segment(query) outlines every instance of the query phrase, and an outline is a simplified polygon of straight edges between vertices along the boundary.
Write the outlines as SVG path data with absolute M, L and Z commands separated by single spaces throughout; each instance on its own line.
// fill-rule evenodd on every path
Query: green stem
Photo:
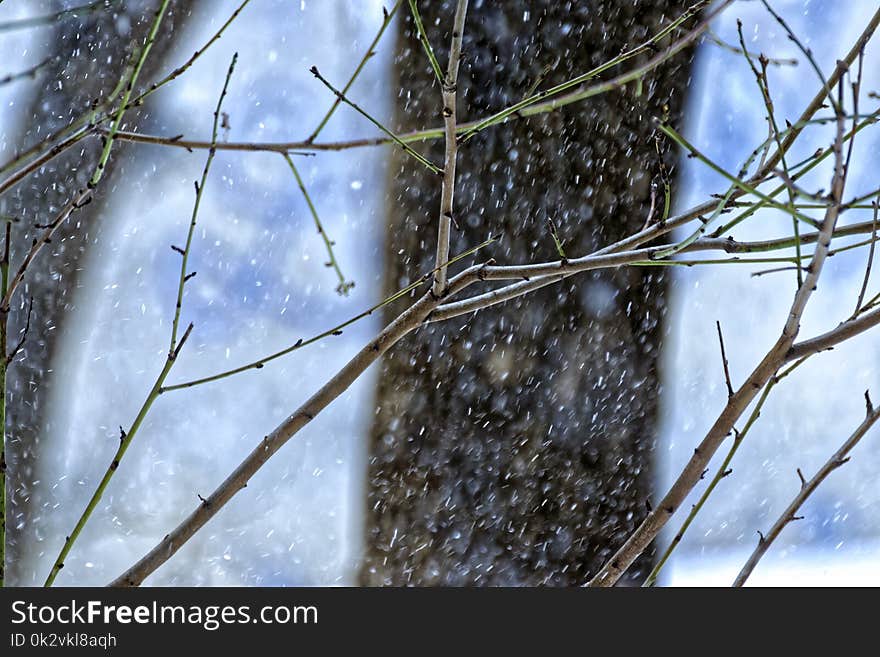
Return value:
M 184 249 L 182 251 L 181 267 L 179 276 L 176 302 L 170 341 L 169 354 L 175 351 L 181 314 L 185 284 L 191 277 L 187 271 L 188 259 L 190 254 L 200 206 L 210 168 L 216 153 L 215 147 L 217 142 L 222 104 L 227 92 L 229 83 L 237 61 L 238 53 L 234 53 L 213 115 L 211 148 L 209 149 L 200 182 L 195 184 L 196 195 Z
M 396 135 L 363 109 L 345 96 L 344 93 L 335 88 L 328 80 L 321 75 L 317 67 L 312 66 L 310 72 L 330 90 L 336 95 L 338 100 L 348 105 L 369 121 L 386 135 L 406 152 L 434 173 L 442 174 L 442 170 L 436 166 L 423 156 L 409 146 Z
M 443 85 L 444 77 L 442 70 L 429 41 L 415 0 L 408 0 L 408 1 L 417 31 L 418 37 L 428 58 L 436 79 L 441 86 Z
M 465 141 L 478 132 L 490 126 L 505 122 L 512 116 L 528 116 L 553 110 L 559 107 L 606 92 L 641 78 L 648 72 L 669 59 L 689 45 L 691 41 L 707 28 L 708 24 L 675 43 L 649 62 L 628 73 L 602 84 L 552 100 L 548 100 L 578 86 L 596 77 L 607 70 L 643 53 L 655 50 L 658 43 L 688 20 L 699 13 L 708 2 L 701 0 L 689 8 L 679 17 L 643 44 L 616 57 L 583 74 L 543 91 L 539 92 L 492 115 L 467 128 L 460 140 Z M 726 1 L 712 13 L 715 15 L 730 3 Z
M 462 253 L 422 275 L 419 279 L 394 293 L 373 306 L 349 319 L 307 340 L 300 339 L 294 344 L 260 359 L 239 367 L 201 378 L 163 387 L 161 393 L 193 387 L 223 379 L 253 369 L 260 369 L 266 364 L 327 337 L 340 335 L 343 329 L 368 316 L 377 310 L 401 298 L 431 280 L 434 273 L 442 267 L 447 267 L 473 254 L 497 240 L 495 237 L 491 237 L 480 244 Z
M 70 535 L 66 537 L 64 544 L 53 564 L 51 570 L 44 583 L 44 587 L 51 587 L 64 564 L 66 558 L 101 499 L 127 450 L 135 437 L 151 407 L 160 394 L 161 388 L 176 359 L 176 352 L 168 355 L 163 367 L 127 433 L 121 429 L 120 444 L 102 478 Z M 193 325 L 190 325 L 180 342 L 178 349 L 182 346 L 189 335 Z
M 177 337 L 181 312 L 184 285 L 189 278 L 186 269 L 197 219 L 197 215 L 203 191 L 215 150 L 210 148 L 200 185 L 196 185 L 197 193 L 187 238 L 186 248 L 182 250 L 182 262 L 171 334 L 170 346 L 164 365 L 127 433 L 121 429 L 120 444 L 96 489 L 56 558 L 43 586 L 51 587 L 63 566 L 67 556 L 92 515 L 154 402 L 160 395 L 166 378 L 170 372 L 193 328 L 191 322 L 178 342 Z M 233 57 L 214 114 L 212 136 L 212 141 L 216 142 L 222 105 L 237 58 L 237 52 Z
M 394 16 L 403 0 L 397 0 L 390 11 L 384 14 L 383 21 L 376 35 L 370 44 L 351 77 L 343 88 L 341 93 L 346 94 L 354 83 L 369 59 L 375 55 L 374 50 Z M 307 144 L 313 142 L 318 136 L 341 103 L 341 99 L 337 97 L 318 125 L 312 133 L 306 140 Z
M 792 175 L 792 180 L 796 181 L 813 169 L 826 159 L 833 154 L 833 148 L 829 146 L 820 152 L 815 153 L 803 161 L 790 166 L 790 170 L 798 172 Z M 716 236 L 721 236 L 761 209 L 768 206 L 775 207 L 775 203 L 759 200 L 712 234 Z M 863 129 L 877 122 L 878 112 L 874 112 L 854 128 L 845 136 L 844 141 L 850 140 Z M 853 199 L 842 207 L 847 209 L 877 194 L 878 190 Z M 769 192 L 767 196 L 772 198 L 785 191 L 787 185 L 781 184 Z M 782 132 L 785 134 L 797 127 L 797 123 L 793 128 Z M 821 205 L 819 209 L 825 209 L 828 207 Z M 810 208 L 810 204 L 802 207 Z
M 762 67 L 760 72 L 754 64 L 746 46 L 743 34 L 741 21 L 737 21 L 738 35 L 743 55 L 753 73 L 767 112 L 767 120 L 770 127 L 770 131 L 779 153 L 784 175 L 791 181 L 791 176 L 777 121 L 775 117 L 775 110 L 769 88 L 769 77 L 767 73 L 767 59 L 762 55 L 758 58 Z M 796 254 L 799 262 L 801 257 L 800 226 L 793 213 L 796 206 L 795 193 L 791 186 L 786 185 L 788 192 L 788 208 L 792 215 L 793 232 L 795 239 Z M 796 268 L 797 287 L 800 288 L 803 282 L 802 269 Z
M 323 226 L 316 209 L 300 175 L 290 155 L 286 153 L 281 153 L 292 172 L 296 180 L 298 186 L 308 206 L 317 230 L 323 241 L 328 254 L 329 260 L 326 265 L 333 267 L 339 281 L 336 291 L 341 295 L 346 296 L 351 289 L 355 285 L 353 281 L 347 281 L 338 263 L 333 250 L 333 242 L 328 236 Z
M 763 201 L 769 206 L 787 213 L 815 228 L 816 223 L 814 219 L 799 212 L 795 209 L 776 201 L 770 196 L 761 192 L 753 186 L 730 173 L 709 158 L 668 125 L 660 124 L 658 128 L 682 147 L 687 150 L 695 157 L 711 169 L 725 178 L 740 190 L 752 195 Z

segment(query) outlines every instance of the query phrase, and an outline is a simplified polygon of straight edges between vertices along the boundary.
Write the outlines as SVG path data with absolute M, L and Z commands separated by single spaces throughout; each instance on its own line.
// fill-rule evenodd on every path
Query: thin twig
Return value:
M 145 99 L 186 72 L 210 47 L 220 39 L 226 30 L 238 17 L 251 0 L 243 0 L 220 27 L 204 45 L 193 53 L 191 57 L 160 80 L 152 84 L 146 89 L 128 103 L 125 109 L 129 109 L 143 104 Z
M 15 347 L 5 357 L 7 369 L 14 360 L 16 356 L 23 348 L 29 333 L 34 301 L 32 295 L 29 300 L 28 307 L 26 314 L 25 326 L 21 332 L 21 335 Z M 4 352 L 0 351 L 0 355 Z
M 639 79 L 691 44 L 707 28 L 706 22 L 677 41 L 648 62 L 608 81 L 585 87 L 580 90 L 543 102 L 536 102 L 521 110 L 509 109 L 512 113 L 504 117 L 503 123 L 553 111 L 561 107 L 612 91 Z M 232 150 L 289 152 L 297 150 L 336 151 L 396 143 L 400 145 L 443 138 L 446 134 L 443 127 L 429 128 L 396 135 L 389 134 L 383 126 L 379 128 L 389 136 L 322 143 L 311 143 L 307 141 L 234 143 L 220 144 L 218 148 Z M 601 73 L 636 56 L 656 50 L 656 43 L 675 30 L 707 4 L 707 0 L 700 0 L 679 18 L 639 46 L 590 71 L 563 84 L 570 88 L 595 77 Z M 120 131 L 117 135 L 118 139 L 193 149 L 207 149 L 209 142 Z M 488 125 L 494 125 L 493 116 L 458 124 L 456 131 L 461 141 L 463 135 L 481 130 Z M 707 21 L 719 13 L 730 2 L 725 2 L 723 6 L 715 9 Z M 552 90 L 546 90 L 527 100 L 534 102 L 537 96 L 545 97 Z M 817 103 L 810 108 L 810 116 L 818 110 L 821 104 Z
M 737 55 L 744 55 L 750 57 L 754 57 L 759 56 L 744 48 L 738 47 L 724 41 L 713 31 L 709 29 L 706 34 L 706 39 L 712 43 L 728 51 Z M 797 66 L 799 62 L 796 58 L 767 58 L 768 64 L 781 67 L 786 66 Z
M 806 360 L 806 357 L 774 377 L 766 384 L 760 397 L 742 430 L 733 429 L 734 439 L 730 449 L 703 493 L 691 509 L 667 548 L 643 584 L 644 587 L 650 587 L 655 585 L 660 573 L 674 551 L 681 542 L 685 534 L 721 481 L 732 474 L 731 463 L 739 448 L 761 414 L 763 407 L 773 388 Z
M 435 78 L 439 84 L 443 85 L 444 79 L 440 65 L 432 48 L 426 32 L 415 0 L 408 0 L 408 2 L 417 32 L 417 35 L 427 56 L 432 69 L 435 75 Z
M 365 66 L 368 60 L 372 58 L 375 54 L 375 49 L 386 29 L 392 20 L 403 0 L 396 0 L 390 11 L 387 11 L 383 6 L 383 21 L 376 35 L 364 54 L 355 70 L 342 90 L 343 95 L 347 93 Z M 341 99 L 337 97 L 317 126 L 305 141 L 310 144 L 313 143 L 341 103 Z
M 0 184 L 0 194 L 30 173 L 39 168 L 73 146 L 85 137 L 95 133 L 107 137 L 113 129 L 101 125 L 115 117 L 120 108 L 110 109 L 114 100 L 118 97 L 135 66 L 135 61 L 130 61 L 116 88 L 102 100 L 68 125 L 58 130 L 12 158 L 0 167 L 1 174 L 21 164 L 31 157 L 37 156 L 37 160 L 23 166 L 14 174 Z M 141 105 L 147 97 L 184 73 L 214 44 L 250 1 L 244 0 L 211 38 L 182 65 L 178 67 L 159 81 L 150 85 L 147 89 L 121 107 L 126 110 Z M 117 130 L 114 137 L 118 140 L 137 141 L 131 137 L 138 134 Z M 211 147 L 209 142 L 199 142 L 199 148 L 207 149 Z M 172 143 L 173 139 L 162 140 L 165 145 Z
M 854 318 L 860 313 L 869 282 L 874 258 L 877 232 L 878 214 L 880 210 L 880 202 L 874 200 L 873 207 L 872 232 L 872 237 L 864 276 L 852 318 Z
M 724 0 L 711 10 L 693 30 L 661 51 L 647 62 L 631 71 L 603 83 L 562 95 L 566 91 L 580 86 L 611 68 L 643 53 L 656 51 L 659 43 L 663 38 L 677 30 L 681 25 L 700 13 L 707 4 L 707 0 L 700 0 L 690 7 L 676 19 L 644 43 L 583 74 L 545 90 L 541 91 L 482 120 L 463 134 L 460 139 L 464 141 L 490 126 L 506 122 L 513 117 L 524 117 L 546 112 L 623 86 L 637 80 L 687 47 L 708 29 L 709 23 L 730 5 L 732 0 Z
M 739 40 L 742 47 L 742 51 L 753 74 L 762 97 L 767 113 L 767 119 L 769 130 L 779 152 L 781 152 L 782 142 L 779 128 L 775 116 L 775 109 L 769 87 L 769 77 L 767 73 L 767 59 L 763 54 L 758 58 L 762 68 L 759 72 L 746 48 L 742 27 L 742 22 L 738 20 L 737 25 Z M 793 183 L 785 154 L 781 154 L 780 160 L 783 170 L 779 177 L 786 183 L 791 180 L 791 186 L 787 185 L 789 200 L 789 208 L 793 212 L 795 208 L 796 193 L 792 189 Z M 799 233 L 800 229 L 799 222 L 792 213 L 792 223 L 795 240 L 796 254 L 800 262 L 801 252 L 801 246 Z M 798 287 L 803 284 L 801 267 L 797 267 L 796 279 Z
M 384 133 L 403 150 L 429 169 L 435 173 L 439 174 L 443 172 L 427 159 L 412 148 L 403 141 L 395 134 L 359 106 L 346 97 L 344 93 L 337 89 L 325 78 L 320 73 L 316 66 L 312 66 L 309 71 L 329 89 L 335 94 L 340 101 L 348 105 L 372 123 Z
M 602 567 L 589 583 L 590 586 L 614 586 L 632 563 L 651 543 L 697 484 L 708 463 L 732 429 L 733 425 L 754 399 L 756 395 L 785 362 L 799 332 L 801 317 L 818 283 L 840 211 L 846 178 L 842 148 L 845 128 L 841 112 L 834 147 L 835 166 L 831 184 L 831 206 L 827 209 L 821 227 L 819 240 L 803 284 L 798 288 L 779 338 L 726 405 L 664 497 L 621 547 Z M 837 62 L 840 82 L 846 67 L 845 62 Z
M 249 480 L 276 452 L 332 402 L 340 396 L 365 370 L 405 336 L 423 324 L 425 318 L 441 301 L 430 290 L 390 323 L 377 337 L 366 345 L 319 390 L 270 433 L 265 436 L 254 449 L 224 481 L 185 519 L 146 555 L 112 582 L 111 586 L 138 586 L 149 575 L 169 559 L 240 491 L 246 487 Z M 480 280 L 481 265 L 476 265 L 451 278 L 446 289 L 448 294 L 453 294 Z
M 370 343 L 320 389 L 316 394 L 266 437 L 226 480 L 186 519 L 142 559 L 114 581 L 113 585 L 126 586 L 137 585 L 166 561 L 183 545 L 231 499 L 278 449 L 346 389 L 373 362 L 405 335 L 416 328 L 441 301 L 426 294 L 385 328 L 376 340 Z M 759 376 L 753 375 L 729 403 L 718 423 L 734 422 L 754 396 L 741 392 L 757 383 Z M 445 295 L 451 296 L 483 278 L 485 266 L 474 266 L 451 279 Z M 838 198 L 828 209 L 819 244 L 830 238 L 841 205 Z M 653 226 L 613 245 L 620 250 L 624 250 L 652 239 Z M 649 518 L 656 531 L 640 529 L 636 554 L 640 554 L 666 521 L 656 522 L 652 513 Z M 880 21 L 880 11 L 877 11 L 858 42 L 867 41 Z M 821 107 L 821 98 L 809 105 L 804 114 L 808 119 Z M 787 150 L 803 128 L 791 132 L 783 144 L 783 150 Z M 802 298 L 799 290 L 792 314 L 797 318 L 803 310 L 799 307 Z M 811 273 L 818 277 L 822 259 L 816 256 Z M 788 337 L 778 348 L 785 359 L 792 351 L 787 348 Z M 771 172 L 779 159 L 772 154 L 765 164 Z M 707 460 L 717 448 L 707 444 Z M 831 79 L 838 79 L 844 72 L 838 68 Z M 691 489 L 685 485 L 680 487 L 685 494 Z M 717 205 L 714 201 L 705 205 L 710 209 Z M 763 364 L 759 371 L 762 376 L 767 366 Z M 612 567 L 621 568 L 621 562 L 615 562 Z M 866 314 L 859 320 L 864 320 L 871 314 Z M 698 479 L 702 469 L 696 473 Z
M 720 321 L 716 321 L 717 330 L 720 346 L 724 375 L 728 393 L 728 397 L 732 397 L 734 394 L 734 390 L 731 381 L 728 360 L 726 355 L 725 348 Z
M 874 409 L 868 400 L 868 407 L 865 419 L 830 458 L 809 481 L 805 481 L 802 474 L 798 471 L 801 484 L 798 492 L 792 501 L 779 517 L 768 532 L 762 535 L 751 555 L 735 579 L 733 586 L 740 587 L 744 585 L 749 576 L 775 540 L 787 525 L 797 518 L 797 512 L 804 503 L 829 474 L 847 462 L 849 453 L 880 417 L 880 408 Z
M 826 96 L 836 113 L 841 113 L 841 103 L 834 98 L 833 89 L 833 84 L 826 78 L 814 56 L 811 50 L 803 44 L 784 19 L 772 8 L 767 0 L 760 0 L 766 9 L 780 25 L 786 33 L 789 40 L 793 42 L 798 49 L 804 54 L 808 62 L 815 72 L 823 86 Z
M 408 285 L 397 291 L 366 310 L 308 339 L 298 339 L 294 344 L 259 359 L 235 368 L 197 379 L 163 387 L 161 393 L 188 388 L 220 380 L 249 370 L 260 369 L 270 362 L 328 337 L 341 335 L 343 330 L 360 320 L 370 315 L 377 310 L 403 297 L 431 280 L 435 271 L 433 268 Z M 498 239 L 490 236 L 487 240 L 451 259 L 446 265 L 451 265 L 473 254 L 494 242 Z
M 120 443 L 110 463 L 70 534 L 66 539 L 43 585 L 49 588 L 53 584 L 75 542 L 88 522 L 105 492 L 156 399 L 160 396 L 165 380 L 170 373 L 193 329 L 193 323 L 189 324 L 178 341 L 178 328 L 181 314 L 184 284 L 191 277 L 187 272 L 187 264 L 202 194 L 215 152 L 212 148 L 209 152 L 202 175 L 201 184 L 196 184 L 196 197 L 185 248 L 183 252 L 170 340 L 170 345 L 162 368 L 146 397 L 128 431 L 120 430 Z M 217 140 L 219 119 L 223 100 L 227 92 L 229 82 L 237 60 L 237 52 L 233 57 L 214 113 L 212 139 Z
M 526 279 L 515 283 L 459 301 L 442 304 L 430 317 L 429 322 L 442 321 L 514 299 L 578 273 L 598 269 L 632 265 L 674 265 L 680 261 L 657 260 L 659 254 L 669 249 L 670 245 L 655 246 L 630 251 L 602 250 L 588 256 L 545 263 L 531 263 L 527 265 L 498 265 L 486 268 L 483 275 L 487 279 Z M 717 250 L 732 254 L 757 253 L 793 248 L 795 242 L 793 236 L 770 240 L 747 242 L 737 241 L 731 238 L 703 238 L 692 243 L 680 252 L 685 253 Z M 862 222 L 834 229 L 833 237 L 850 236 L 872 232 L 873 222 Z M 800 240 L 803 245 L 817 243 L 821 232 L 801 234 Z M 874 238 L 830 252 L 829 255 L 873 242 Z M 794 256 L 783 260 L 793 262 L 797 261 Z M 803 253 L 801 259 L 807 259 L 808 255 Z M 749 260 L 739 260 L 741 264 Z
M 330 239 L 325 230 L 310 196 L 307 191 L 303 181 L 290 155 L 286 153 L 282 153 L 282 157 L 284 158 L 292 172 L 299 188 L 306 202 L 311 214 L 317 230 L 323 241 L 328 254 L 329 260 L 326 265 L 333 268 L 337 276 L 339 283 L 336 288 L 337 293 L 343 296 L 347 296 L 350 291 L 355 285 L 354 281 L 348 281 L 342 272 L 333 250 L 334 242 Z
M 174 354 L 177 344 L 177 339 L 183 300 L 185 284 L 190 278 L 190 274 L 187 269 L 199 211 L 211 165 L 215 156 L 216 149 L 210 148 L 205 162 L 200 182 L 195 182 L 195 199 L 184 248 L 181 253 L 181 262 L 174 316 L 173 318 L 169 349 L 169 354 Z M 221 110 L 223 101 L 227 93 L 229 83 L 238 59 L 237 51 L 233 56 L 213 115 L 212 132 L 212 144 L 216 144 L 218 139 Z
M 18 286 L 22 282 L 29 267 L 44 246 L 50 243 L 55 232 L 71 215 L 75 211 L 91 201 L 92 189 L 86 188 L 77 192 L 59 212 L 56 216 L 48 225 L 44 226 L 44 231 L 40 238 L 35 239 L 23 261 L 5 289 L 5 293 L 0 301 L 0 312 L 8 312 L 12 297 Z
M 88 188 L 94 188 L 102 178 L 116 135 L 121 125 L 130 98 L 142 68 L 151 50 L 163 18 L 167 10 L 170 0 L 163 0 L 161 5 L 156 11 L 152 25 L 131 75 L 126 84 L 119 108 L 111 125 L 110 132 L 106 137 L 102 153 L 95 171 L 88 184 Z

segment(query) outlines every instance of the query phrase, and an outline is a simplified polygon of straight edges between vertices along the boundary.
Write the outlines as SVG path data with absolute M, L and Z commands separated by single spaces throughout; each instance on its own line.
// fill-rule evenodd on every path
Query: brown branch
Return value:
M 840 211 L 846 176 L 844 165 L 843 144 L 845 129 L 843 112 L 839 111 L 834 149 L 834 172 L 831 185 L 831 203 L 824 216 L 816 249 L 802 285 L 798 288 L 779 338 L 744 383 L 734 394 L 696 449 L 694 453 L 665 496 L 621 547 L 589 582 L 590 586 L 606 587 L 615 585 L 633 562 L 651 543 L 697 484 L 711 459 L 724 440 L 732 431 L 734 424 L 770 379 L 786 361 L 787 356 L 799 332 L 801 317 L 817 285 Z M 836 71 L 840 82 L 847 65 L 839 60 Z
M 169 559 L 237 493 L 245 487 L 252 476 L 288 441 L 345 391 L 367 368 L 406 335 L 423 324 L 425 318 L 441 301 L 429 291 L 388 325 L 377 337 L 366 345 L 317 392 L 263 439 L 230 475 L 196 509 L 139 561 L 112 582 L 109 586 L 138 586 L 149 575 Z M 470 268 L 450 279 L 446 294 L 453 294 L 480 280 L 484 264 Z
M 720 346 L 725 381 L 728 392 L 728 398 L 733 397 L 734 393 L 734 389 L 733 389 L 730 376 L 728 359 L 727 359 L 720 321 L 716 321 L 717 330 Z
M 762 535 L 754 550 L 734 581 L 733 587 L 742 587 L 748 578 L 774 541 L 788 524 L 801 517 L 796 515 L 801 506 L 824 480 L 830 474 L 849 460 L 848 454 L 862 438 L 880 417 L 880 409 L 874 409 L 866 393 L 868 401 L 866 417 L 863 421 L 843 444 L 809 481 L 805 480 L 800 470 L 797 471 L 801 484 L 797 495 L 779 517 L 768 532 Z

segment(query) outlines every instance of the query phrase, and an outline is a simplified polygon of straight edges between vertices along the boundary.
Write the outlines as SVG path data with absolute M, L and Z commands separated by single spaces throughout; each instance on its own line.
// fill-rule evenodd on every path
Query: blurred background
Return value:
M 180 257 L 168 247 L 184 241 L 193 202 L 192 181 L 200 176 L 206 152 L 126 143 L 114 158 L 115 174 L 86 233 L 87 248 L 73 287 L 63 302 L 70 317 L 58 338 L 51 381 L 39 403 L 48 425 L 14 525 L 21 559 L 12 571 L 22 584 L 41 584 L 62 543 L 108 464 L 123 426 L 129 425 L 163 363 L 175 300 Z M 208 180 L 190 262 L 199 275 L 188 285 L 182 318 L 196 327 L 170 379 L 175 383 L 243 364 L 333 326 L 381 300 L 389 148 L 377 147 L 295 158 L 346 277 L 357 285 L 341 297 L 320 236 L 287 164 L 277 153 L 218 153 Z M 104 585 L 152 547 L 273 428 L 379 330 L 378 319 L 370 316 L 336 336 L 251 372 L 159 398 L 120 470 L 58 577 L 58 584 Z M 288 444 L 203 531 L 147 581 L 153 585 L 343 585 L 356 583 L 364 533 L 366 433 L 374 410 L 375 367 Z M 383 21 L 382 3 L 372 0 L 253 0 L 224 35 L 186 74 L 154 95 L 143 119 L 143 132 L 209 140 L 212 115 L 233 52 L 240 55 L 224 106 L 230 120 L 221 141 L 292 141 L 308 136 L 332 104 L 333 97 L 308 71 L 313 64 L 339 85 L 347 80 Z M 797 468 L 811 475 L 863 418 L 865 389 L 878 389 L 876 331 L 814 358 L 776 388 L 725 478 L 681 543 L 660 581 L 670 585 L 726 585 L 798 488 Z M 733 382 L 742 381 L 777 336 L 796 285 L 793 271 L 752 277 L 757 267 L 719 266 L 675 270 L 666 333 L 658 486 L 665 489 L 727 399 L 714 321 L 722 322 Z M 803 509 L 804 520 L 788 527 L 750 579 L 752 584 L 880 584 L 879 436 L 869 434 L 845 467 L 831 475 Z M 690 88 L 684 133 L 706 154 L 734 172 L 768 131 L 752 73 L 742 57 L 706 40 L 700 44 Z M 749 48 L 777 58 L 801 58 L 800 66 L 770 67 L 777 116 L 794 120 L 816 92 L 819 81 L 759 2 L 736 2 L 712 27 L 721 40 L 736 43 L 736 20 L 741 18 Z M 773 3 L 829 73 L 877 8 L 873 0 L 786 0 Z M 851 315 L 864 272 L 866 253 L 862 248 L 832 258 L 803 320 L 802 337 L 825 331 Z M 11 158 L 25 131 L 41 131 L 32 100 L 37 86 L 76 84 L 76 80 L 39 74 L 0 86 L 0 157 Z M 241 2 L 198 2 L 175 26 L 174 40 L 156 47 L 160 75 L 181 63 L 210 38 Z M 394 29 L 390 28 L 348 95 L 383 121 L 391 115 Z M 57 33 L 51 25 L 0 32 L 0 76 L 36 65 L 52 53 Z M 682 159 L 676 204 L 682 210 L 726 189 L 725 181 L 695 160 Z M 877 188 L 878 132 L 869 130 L 857 142 L 846 197 Z M 373 136 L 376 129 L 349 108 L 341 106 L 321 134 L 328 141 Z M 79 3 L 7 0 L 0 5 L 0 24 L 45 15 Z M 739 239 L 785 236 L 792 226 L 784 214 L 761 212 L 735 232 Z M 875 39 L 866 52 L 863 89 L 880 88 L 880 47 Z M 794 150 L 797 161 L 833 139 L 831 127 L 812 129 Z M 803 184 L 810 189 L 828 186 L 829 167 L 821 167 Z M 865 212 L 851 211 L 844 223 L 871 219 Z M 132 27 L 118 22 L 111 27 L 124 36 Z

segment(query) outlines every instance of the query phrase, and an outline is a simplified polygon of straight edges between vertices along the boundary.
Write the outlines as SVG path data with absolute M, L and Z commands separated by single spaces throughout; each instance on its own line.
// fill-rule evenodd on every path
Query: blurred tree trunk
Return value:
M 111 164 L 91 203 L 75 213 L 55 234 L 52 244 L 35 260 L 11 306 L 10 341 L 13 345 L 24 326 L 30 297 L 33 301 L 33 315 L 24 348 L 10 368 L 7 392 L 8 418 L 7 430 L 8 494 L 7 557 L 9 582 L 30 583 L 32 574 L 23 573 L 21 555 L 34 550 L 40 533 L 39 516 L 45 503 L 38 486 L 40 452 L 52 444 L 47 403 L 50 386 L 65 383 L 64 374 L 53 370 L 59 338 L 68 325 L 66 320 L 88 244 L 95 239 L 95 223 L 111 188 L 123 182 L 124 173 L 119 169 L 128 148 L 121 142 L 114 147 Z M 132 51 L 144 42 L 160 0 L 117 2 L 81 17 L 69 15 L 46 29 L 55 33 L 48 53 L 54 59 L 40 74 L 30 99 L 25 101 L 19 145 L 23 150 L 76 119 L 96 100 L 106 97 L 118 83 Z M 86 186 L 100 155 L 101 144 L 96 138 L 88 138 L 18 184 L 0 200 L 1 212 L 21 219 L 13 228 L 13 270 L 41 232 L 37 225 L 48 223 L 77 190 Z M 168 65 L 165 56 L 197 2 L 172 2 L 139 79 L 141 86 L 151 83 Z M 126 113 L 125 127 L 143 126 L 148 119 L 150 103 Z M 48 13 L 62 10 L 71 3 L 53 2 Z
M 366 585 L 574 585 L 584 583 L 645 517 L 652 477 L 652 455 L 657 439 L 660 346 L 665 308 L 666 278 L 660 268 L 630 268 L 576 276 L 524 298 L 440 325 L 426 326 L 399 345 L 383 363 L 370 444 L 365 562 L 360 577 Z M 477 257 L 515 263 L 559 258 L 546 222 L 554 220 L 568 256 L 585 254 L 642 228 L 648 216 L 652 186 L 674 167 L 673 153 L 658 154 L 651 119 L 668 109 L 674 121 L 681 113 L 693 53 L 684 53 L 635 85 L 546 114 L 487 129 L 459 152 L 453 255 L 502 232 L 502 242 Z M 522 99 L 547 66 L 551 69 L 540 89 L 568 79 L 645 40 L 691 3 L 682 0 L 474 1 L 469 8 L 459 89 L 459 121 L 480 117 Z M 389 293 L 433 267 L 440 180 L 398 152 L 391 166 L 385 288 Z M 441 123 L 440 94 L 408 16 L 401 24 L 396 62 L 396 126 L 403 131 Z M 420 3 L 431 43 L 445 69 L 455 1 Z M 441 141 L 426 149 L 436 163 L 443 162 Z M 644 575 L 650 556 L 631 569 L 631 576 Z M 387 309 L 386 320 L 402 309 L 398 304 Z

